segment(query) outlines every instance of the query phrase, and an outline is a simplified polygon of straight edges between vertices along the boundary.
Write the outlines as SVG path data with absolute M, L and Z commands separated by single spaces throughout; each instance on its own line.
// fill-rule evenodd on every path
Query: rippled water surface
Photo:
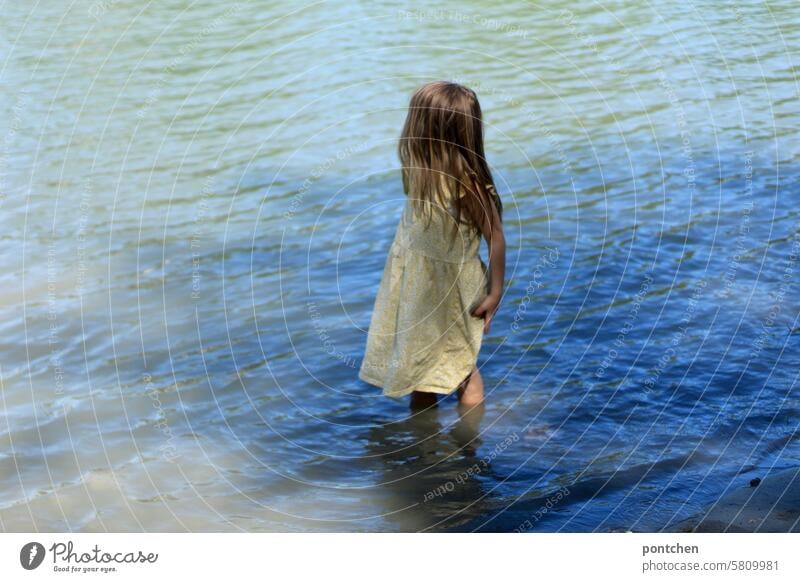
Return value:
M 796 2 L 571 2 L 448 2 L 433 10 L 425 3 L 140 2 L 101 0 L 90 2 L 4 2 L 0 27 L 0 162 L 0 342 L 0 527 L 5 530 L 415 530 L 554 531 L 661 530 L 701 510 L 722 493 L 768 471 L 800 464 L 798 383 L 800 331 L 798 317 L 800 145 L 798 115 L 800 7 Z M 454 78 L 477 89 L 485 112 L 487 151 L 506 210 L 509 287 L 479 362 L 489 391 L 485 411 L 460 416 L 452 398 L 418 416 L 356 379 L 372 304 L 403 200 L 395 148 L 410 92 L 423 81 Z

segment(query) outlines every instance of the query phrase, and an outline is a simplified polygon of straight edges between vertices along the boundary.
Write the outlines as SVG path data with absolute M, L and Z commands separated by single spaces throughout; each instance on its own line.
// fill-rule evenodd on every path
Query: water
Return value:
M 2 165 L 0 361 L 0 527 L 5 530 L 150 531 L 218 530 L 653 531 L 668 528 L 754 476 L 799 463 L 797 375 L 800 365 L 797 282 L 800 221 L 795 197 L 800 179 L 797 109 L 800 9 L 795 2 L 572 3 L 568 13 L 559 2 L 447 3 L 442 10 L 396 3 L 161 2 L 4 3 L 0 32 Z M 418 416 L 356 379 L 374 296 L 402 203 L 395 146 L 411 90 L 438 77 L 459 80 L 477 89 L 485 111 L 488 154 L 506 207 L 509 288 L 479 360 L 489 393 L 485 413 L 460 418 L 452 398 Z

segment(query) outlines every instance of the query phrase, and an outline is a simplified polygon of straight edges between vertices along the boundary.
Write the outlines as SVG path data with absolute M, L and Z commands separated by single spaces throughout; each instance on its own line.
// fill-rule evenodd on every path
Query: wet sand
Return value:
M 769 473 L 757 486 L 743 486 L 724 495 L 709 507 L 707 511 L 678 524 L 675 531 L 708 533 L 729 532 L 800 532 L 800 467 Z

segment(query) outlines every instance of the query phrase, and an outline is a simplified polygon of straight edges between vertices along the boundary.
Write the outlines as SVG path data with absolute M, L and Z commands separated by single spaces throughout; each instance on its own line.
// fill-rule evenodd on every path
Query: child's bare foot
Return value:
M 411 394 L 410 405 L 410 409 L 426 409 L 435 406 L 437 403 L 437 394 L 428 392 L 413 391 Z
M 461 405 L 472 407 L 481 404 L 484 400 L 484 386 L 482 378 L 479 372 L 476 368 L 457 390 L 457 396 Z

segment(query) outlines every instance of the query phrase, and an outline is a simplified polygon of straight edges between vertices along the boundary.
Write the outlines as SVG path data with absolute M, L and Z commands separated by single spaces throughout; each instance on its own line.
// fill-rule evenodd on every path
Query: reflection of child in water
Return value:
M 403 531 L 419 531 L 427 529 L 450 529 L 486 513 L 488 500 L 481 481 L 471 477 L 464 477 L 471 469 L 476 477 L 474 466 L 481 463 L 482 457 L 477 453 L 480 443 L 480 424 L 485 412 L 484 405 L 471 408 L 460 407 L 459 419 L 449 431 L 441 424 L 437 408 L 417 412 L 404 420 L 373 427 L 369 434 L 368 457 L 381 463 L 383 474 L 381 490 L 387 493 L 385 503 L 389 506 L 381 508 L 382 514 L 396 522 Z M 485 476 L 494 474 L 490 464 L 479 473 Z

